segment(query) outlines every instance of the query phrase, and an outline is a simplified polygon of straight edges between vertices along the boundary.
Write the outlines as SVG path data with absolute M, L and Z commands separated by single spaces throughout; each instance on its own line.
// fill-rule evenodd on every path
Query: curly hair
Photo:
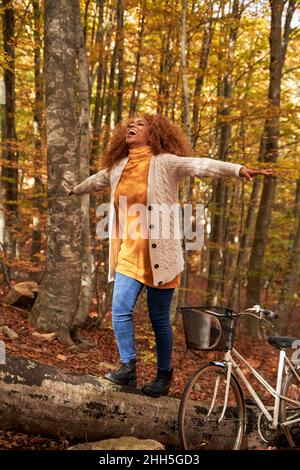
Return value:
M 191 146 L 188 142 L 181 128 L 176 125 L 167 118 L 159 114 L 153 114 L 145 113 L 140 116 L 146 120 L 149 125 L 149 144 L 154 155 L 158 155 L 162 153 L 169 153 L 181 156 L 186 156 L 190 155 L 192 151 Z M 133 120 L 133 118 L 129 118 L 125 123 L 119 123 L 114 130 L 108 146 L 104 153 L 101 164 L 101 168 L 106 168 L 110 171 L 116 162 L 128 155 L 129 151 L 129 146 L 126 142 L 126 128 Z

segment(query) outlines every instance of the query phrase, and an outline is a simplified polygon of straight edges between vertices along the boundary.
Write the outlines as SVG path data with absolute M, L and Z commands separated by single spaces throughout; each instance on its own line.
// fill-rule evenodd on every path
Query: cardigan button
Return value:
M 155 263 L 154 268 L 159 268 L 159 266 L 160 265 L 156 264 Z
M 152 210 L 153 207 L 150 205 L 148 206 L 148 210 Z
M 158 284 L 161 285 L 162 283 L 162 281 L 159 281 Z
M 154 228 L 154 224 L 150 224 L 149 227 L 149 228 L 153 229 L 151 228 Z
M 150 246 L 152 246 L 152 248 L 156 248 L 157 245 L 154 243 Z

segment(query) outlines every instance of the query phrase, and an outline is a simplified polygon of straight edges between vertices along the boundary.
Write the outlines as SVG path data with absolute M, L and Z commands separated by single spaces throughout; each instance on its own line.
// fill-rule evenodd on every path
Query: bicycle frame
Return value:
M 225 392 L 224 406 L 219 422 L 221 422 L 226 410 L 228 399 L 229 387 L 232 371 L 233 369 L 235 374 L 244 384 L 261 411 L 270 423 L 270 428 L 277 429 L 279 422 L 279 416 L 281 400 L 284 400 L 300 406 L 300 402 L 296 400 L 293 400 L 281 394 L 283 379 L 283 372 L 285 367 L 287 368 L 286 363 L 296 376 L 300 383 L 300 377 L 295 368 L 287 356 L 285 350 L 280 350 L 276 386 L 276 390 L 250 365 L 238 351 L 233 348 L 233 349 L 226 352 L 223 359 L 227 366 L 227 373 L 226 382 L 228 386 L 226 387 Z M 274 412 L 272 416 L 244 374 L 239 365 L 234 358 L 235 357 L 242 362 L 261 384 L 274 398 Z M 300 418 L 299 418 L 279 423 L 283 426 L 288 426 L 292 424 L 300 422 Z M 218 360 L 213 363 L 218 364 Z

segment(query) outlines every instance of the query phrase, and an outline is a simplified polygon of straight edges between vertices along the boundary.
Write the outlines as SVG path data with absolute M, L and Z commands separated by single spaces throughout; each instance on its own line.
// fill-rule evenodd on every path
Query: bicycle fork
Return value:
M 206 419 L 208 419 L 213 410 L 215 403 L 215 402 L 217 395 L 220 382 L 220 374 L 217 378 L 215 385 L 214 390 L 212 401 L 210 408 L 206 417 Z
M 224 403 L 221 415 L 219 419 L 218 418 L 218 423 L 222 423 L 221 422 L 224 417 L 228 402 L 229 391 L 231 376 L 232 367 L 232 363 L 230 361 L 227 365 L 227 374 L 226 381 L 224 382 L 226 385 L 225 390 L 225 394 Z
M 224 380 L 225 386 L 225 391 L 224 402 L 222 412 L 220 418 L 218 418 L 218 424 L 219 422 L 220 424 L 224 417 L 227 408 L 229 393 L 230 382 L 231 378 L 232 364 L 231 362 L 227 362 L 227 376 L 225 382 Z M 221 377 L 221 375 L 218 375 L 218 376 L 215 383 L 213 396 L 212 401 L 210 408 L 206 417 L 207 420 L 213 411 L 220 383 Z M 225 362 L 226 360 L 226 354 L 225 356 Z M 223 367 L 223 362 L 222 365 Z

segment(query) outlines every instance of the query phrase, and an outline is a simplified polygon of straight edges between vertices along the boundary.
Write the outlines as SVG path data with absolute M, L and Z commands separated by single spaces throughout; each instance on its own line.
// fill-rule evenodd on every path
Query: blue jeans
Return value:
M 120 356 L 121 362 L 127 362 L 132 359 L 136 358 L 133 312 L 137 299 L 145 284 L 126 275 L 116 272 L 112 300 L 112 321 L 115 335 Z M 157 367 L 161 370 L 170 370 L 172 366 L 173 333 L 170 321 L 170 309 L 174 288 L 169 288 L 163 289 L 146 286 L 146 296 L 150 319 L 154 332 L 156 340 Z

